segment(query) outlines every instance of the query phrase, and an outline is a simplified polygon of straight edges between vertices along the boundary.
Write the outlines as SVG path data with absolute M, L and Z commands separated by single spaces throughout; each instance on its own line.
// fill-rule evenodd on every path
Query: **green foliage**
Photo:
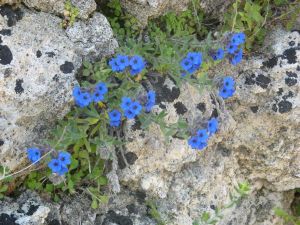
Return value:
M 154 219 L 157 224 L 158 225 L 166 225 L 167 223 L 162 217 L 160 213 L 158 212 L 155 202 L 153 200 L 150 200 L 146 201 L 146 204 L 149 208 L 149 213 L 152 219 Z
M 76 18 L 79 14 L 79 9 L 76 7 L 72 5 L 71 0 L 66 0 L 64 7 L 64 18 L 61 24 L 61 26 L 65 29 L 70 26 L 73 26 L 74 22 L 75 22 Z
M 234 187 L 235 191 L 232 193 L 230 193 L 230 202 L 220 208 L 216 208 L 213 215 L 212 215 L 208 212 L 204 212 L 200 217 L 193 222 L 193 225 L 201 225 L 212 224 L 216 224 L 223 218 L 223 214 L 225 210 L 233 207 L 236 205 L 244 198 L 249 194 L 250 188 L 249 184 L 247 182 L 243 182 L 238 184 L 238 186 Z
M 224 31 L 243 31 L 247 35 L 246 48 L 250 51 L 254 46 L 261 45 L 268 30 L 272 28 L 272 23 L 276 21 L 278 22 L 281 21 L 287 30 L 291 29 L 297 18 L 300 12 L 300 2 L 298 1 L 291 3 L 287 0 L 247 0 L 245 1 L 237 0 L 232 5 L 224 17 L 224 23 L 222 29 Z
M 284 220 L 285 223 L 287 224 L 300 225 L 300 218 L 295 217 L 289 214 L 282 209 L 277 207 L 278 208 L 274 208 L 275 215 L 276 215 Z

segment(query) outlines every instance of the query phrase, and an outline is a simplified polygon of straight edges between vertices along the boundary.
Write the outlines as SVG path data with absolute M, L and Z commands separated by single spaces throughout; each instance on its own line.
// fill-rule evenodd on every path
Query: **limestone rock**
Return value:
M 47 1 L 41 0 L 23 0 L 24 4 L 30 8 L 32 8 L 43 11 L 44 12 L 51 13 L 59 15 L 63 15 L 64 13 L 64 9 L 65 1 L 63 0 L 51 0 Z M 79 13 L 78 17 L 84 19 L 88 19 L 91 14 L 95 11 L 97 6 L 94 0 L 72 0 L 71 2 L 74 6 L 78 8 L 79 12 Z
M 26 156 L 25 149 L 35 144 L 35 140 L 41 145 L 40 141 L 58 119 L 63 117 L 69 110 L 72 99 L 72 87 L 76 84 L 75 75 L 81 65 L 84 58 L 100 58 L 106 54 L 110 54 L 116 46 L 116 42 L 113 38 L 111 29 L 105 18 L 99 14 L 95 14 L 95 17 L 72 33 L 73 37 L 84 32 L 84 46 L 73 39 L 59 26 L 61 19 L 53 15 L 42 12 L 34 12 L 24 8 L 14 10 L 7 6 L 1 6 L 0 11 L 0 105 L 0 165 L 6 166 L 11 170 L 21 166 Z M 95 52 L 101 47 L 101 51 Z

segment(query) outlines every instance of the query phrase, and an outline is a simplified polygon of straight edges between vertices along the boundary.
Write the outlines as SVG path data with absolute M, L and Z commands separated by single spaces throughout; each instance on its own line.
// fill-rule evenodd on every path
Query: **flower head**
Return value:
M 104 95 L 102 95 L 99 91 L 95 91 L 93 94 L 92 98 L 95 103 L 100 102 L 104 100 Z
M 124 112 L 124 116 L 128 119 L 133 119 L 136 115 L 132 110 L 128 109 L 127 108 Z
M 96 91 L 103 95 L 107 93 L 108 89 L 106 83 L 102 82 L 98 82 L 100 83 L 97 83 L 95 87 L 95 91 Z
M 126 111 L 124 110 L 129 109 L 130 106 L 132 102 L 132 100 L 128 97 L 122 97 L 122 101 L 120 107 L 121 105 L 122 110 Z
M 146 109 L 145 110 L 146 112 L 150 112 L 152 108 L 155 104 L 156 100 L 156 95 L 155 91 L 151 90 L 147 93 L 147 102 L 145 106 Z
M 41 157 L 41 154 L 40 149 L 36 148 L 31 148 L 27 149 L 27 156 L 30 161 L 34 163 L 38 161 Z
M 58 157 L 58 159 L 62 165 L 70 165 L 71 163 L 71 154 L 67 152 L 64 151 L 60 151 L 62 152 L 59 152 Z
M 207 142 L 205 141 L 201 141 L 201 138 L 198 136 L 193 136 L 188 140 L 188 144 L 192 147 L 190 148 L 201 150 L 207 146 Z
M 218 120 L 216 118 L 212 118 L 208 121 L 208 125 L 207 129 L 210 134 L 211 136 L 211 134 L 215 134 L 218 129 Z
M 117 110 L 112 110 L 112 111 L 108 113 L 110 121 L 110 125 L 114 127 L 118 127 L 120 125 L 121 121 L 121 117 L 122 117 L 121 113 Z
M 80 97 L 81 95 L 81 90 L 79 86 L 75 86 L 73 89 L 73 96 L 75 99 Z
M 129 64 L 131 68 L 131 73 L 132 71 L 131 75 L 135 75 L 140 72 L 145 68 L 145 63 L 142 57 L 137 55 L 136 55 L 132 57 L 131 57 L 129 61 Z
M 206 142 L 208 138 L 208 134 L 206 129 L 201 129 L 197 131 L 197 136 L 198 136 L 200 141 L 202 142 Z
M 238 46 L 231 43 L 228 44 L 226 49 L 229 54 L 234 54 L 235 52 L 238 48 Z
M 239 51 L 235 53 L 232 59 L 231 58 L 231 63 L 232 65 L 236 65 L 241 62 L 243 55 L 243 50 L 241 49 L 239 49 Z
M 193 63 L 190 59 L 186 58 L 184 58 L 181 62 L 181 66 L 184 70 L 188 71 L 189 70 L 193 67 Z
M 128 56 L 122 55 L 117 55 L 116 60 L 116 64 L 120 67 L 118 68 L 122 71 L 125 70 L 126 67 L 129 66 L 129 60 Z
M 231 43 L 234 45 L 239 45 L 244 43 L 245 41 L 246 35 L 242 32 L 238 33 L 233 34 L 232 38 L 231 36 Z
M 233 78 L 229 76 L 227 76 L 223 78 L 223 86 L 228 89 L 233 89 L 234 87 L 235 82 Z
M 130 106 L 130 110 L 135 114 L 137 115 L 141 112 L 142 108 L 142 107 L 139 102 L 135 101 L 133 102 L 132 102 Z
M 192 60 L 193 65 L 198 65 L 200 66 L 202 62 L 202 54 L 199 52 L 190 52 L 188 53 L 186 58 L 190 60 L 191 62 Z
M 112 58 L 109 62 L 109 64 L 113 72 L 121 72 L 122 71 L 118 64 L 117 60 L 115 59 L 117 58 Z
M 216 53 L 212 55 L 213 60 L 219 60 L 223 59 L 224 55 L 224 50 L 221 48 L 220 48 L 215 52 Z
M 227 89 L 226 87 L 222 87 L 219 92 L 219 96 L 223 98 L 224 99 L 226 99 L 232 96 L 234 96 L 232 95 L 236 92 L 235 91 L 234 89 Z
M 66 165 L 67 164 L 62 163 L 59 159 L 53 159 L 48 163 L 48 167 L 52 170 L 52 173 L 56 173 L 60 175 L 62 175 L 66 173 L 67 171 L 68 173 L 68 169 Z

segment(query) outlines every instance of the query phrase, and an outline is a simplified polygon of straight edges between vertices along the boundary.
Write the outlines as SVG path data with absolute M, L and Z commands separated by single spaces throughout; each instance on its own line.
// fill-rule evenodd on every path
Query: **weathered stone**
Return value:
M 43 11 L 44 12 L 51 13 L 59 15 L 63 15 L 64 13 L 65 0 L 51 0 L 47 1 L 41 0 L 22 0 L 27 7 L 32 8 Z M 88 19 L 91 14 L 95 11 L 97 6 L 94 0 L 71 0 L 71 2 L 74 6 L 78 8 L 79 12 L 79 13 L 78 17 L 84 19 Z
M 1 29 L 0 38 L 0 136 L 1 143 L 0 148 L 0 165 L 6 166 L 11 170 L 15 169 L 23 163 L 26 156 L 25 148 L 34 145 L 34 140 L 40 140 L 49 130 L 54 123 L 68 112 L 72 98 L 72 87 L 76 84 L 75 75 L 77 71 L 81 66 L 83 58 L 95 59 L 107 54 L 111 54 L 117 45 L 108 22 L 103 15 L 97 13 L 90 21 L 79 23 L 81 27 L 77 27 L 67 33 L 59 26 L 61 19 L 53 15 L 42 12 L 34 12 L 24 8 L 15 10 L 7 6 L 0 6 L 0 25 Z M 83 39 L 74 39 L 77 35 Z

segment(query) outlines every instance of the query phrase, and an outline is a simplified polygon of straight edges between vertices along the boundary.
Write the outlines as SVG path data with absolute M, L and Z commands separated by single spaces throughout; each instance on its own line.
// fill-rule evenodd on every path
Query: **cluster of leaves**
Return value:
M 64 9 L 64 18 L 61 24 L 61 26 L 65 29 L 70 26 L 73 26 L 74 22 L 75 22 L 76 18 L 79 14 L 79 9 L 72 4 L 71 1 L 72 0 L 68 0 L 65 2 Z
M 276 215 L 284 220 L 285 223 L 287 224 L 300 225 L 300 220 L 299 216 L 297 217 L 291 215 L 282 209 L 280 208 L 276 208 L 274 209 L 275 215 Z
M 149 200 L 145 202 L 147 203 L 146 204 L 148 208 L 148 213 L 153 220 L 158 224 L 156 225 L 165 225 L 168 223 L 164 220 L 166 219 L 163 219 L 161 215 L 157 209 L 155 202 L 153 200 Z
M 286 21 L 282 24 L 288 29 L 291 29 L 296 19 L 300 12 L 300 2 L 298 1 L 291 3 L 287 0 L 250 0 L 244 1 L 240 0 L 236 0 L 236 2 L 231 6 L 227 12 L 224 17 L 224 23 L 222 27 L 222 31 L 244 31 L 247 36 L 246 49 L 250 50 L 254 47 L 260 45 L 263 41 L 266 34 L 269 28 L 271 28 L 272 23 L 276 21 Z
M 236 190 L 232 193 L 230 193 L 230 202 L 223 206 L 224 207 L 217 208 L 215 209 L 214 214 L 215 215 L 211 215 L 209 212 L 204 212 L 200 217 L 200 218 L 195 220 L 192 225 L 217 224 L 223 217 L 223 215 L 224 211 L 235 206 L 244 198 L 249 194 L 250 188 L 249 184 L 246 182 L 241 182 L 243 183 L 239 183 L 234 189 Z

